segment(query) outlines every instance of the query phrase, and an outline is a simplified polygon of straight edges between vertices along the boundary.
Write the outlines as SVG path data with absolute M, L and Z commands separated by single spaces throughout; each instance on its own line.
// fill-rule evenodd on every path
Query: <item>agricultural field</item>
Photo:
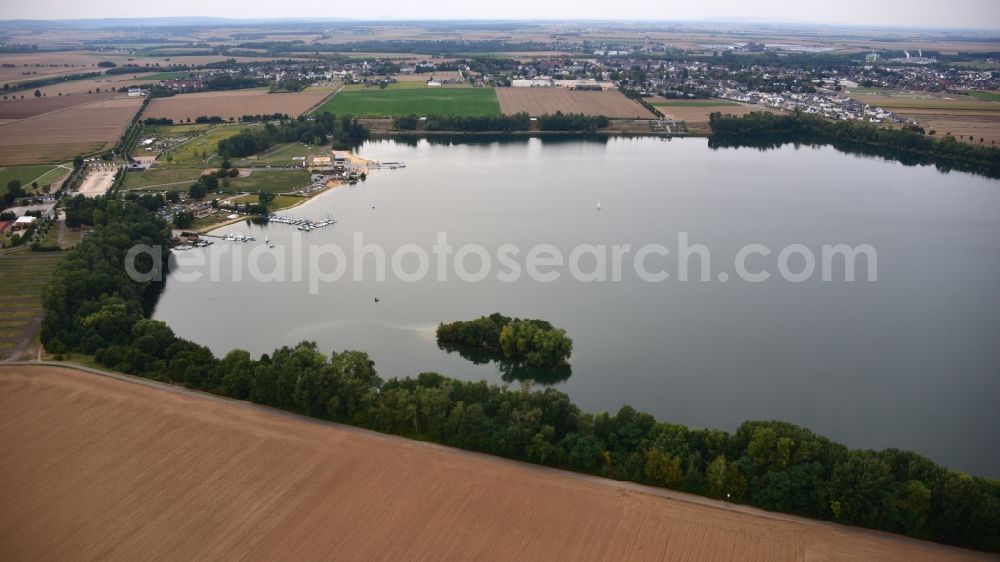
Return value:
M 182 188 L 186 190 L 198 177 L 204 173 L 204 168 L 156 168 L 140 171 L 129 171 L 126 175 L 123 184 L 123 189 L 146 189 L 169 190 L 173 188 Z
M 407 74 L 398 74 L 392 76 L 400 83 L 415 83 L 423 85 L 428 81 L 433 79 L 441 82 L 450 81 L 460 83 L 465 83 L 461 73 L 457 71 L 440 71 L 438 72 L 430 72 Z
M 151 101 L 144 112 L 144 117 L 163 118 L 172 119 L 175 123 L 192 122 L 199 116 L 218 116 L 228 120 L 236 120 L 245 115 L 283 113 L 293 116 L 300 115 L 319 103 L 330 94 L 320 91 L 306 91 L 294 93 L 278 93 L 270 94 L 264 89 L 248 89 L 243 90 L 182 94 L 167 98 L 159 98 Z
M 985 101 L 1000 102 L 1000 92 L 976 91 L 970 91 L 966 94 L 977 99 Z
M 139 74 L 115 75 L 107 75 L 102 77 L 62 82 L 38 88 L 39 91 L 49 98 L 54 97 L 98 95 L 116 93 L 121 96 L 126 94 L 116 92 L 121 88 L 138 86 L 156 81 L 149 78 L 152 73 L 137 73 Z M 29 92 L 20 92 L 31 94 L 33 90 Z
M 356 117 L 381 117 L 392 116 L 442 114 L 463 116 L 494 115 L 501 113 L 494 88 L 448 88 L 404 87 L 382 89 L 370 88 L 365 90 L 343 91 L 335 95 L 318 108 L 313 113 L 331 112 L 337 115 L 349 114 Z
M 238 62 L 249 62 L 272 59 L 267 58 L 241 57 L 229 57 L 218 55 L 131 56 L 120 53 L 79 51 L 52 51 L 47 52 L 0 54 L 0 64 L 14 64 L 14 67 L 0 67 L 0 84 L 15 84 L 20 82 L 64 75 L 101 72 L 105 70 L 97 66 L 98 62 L 109 61 L 121 65 L 127 64 L 148 65 L 157 72 L 170 72 L 175 65 L 201 65 L 223 61 L 229 58 L 234 58 Z M 24 37 L 25 42 L 37 44 L 42 38 L 36 35 Z M 107 76 L 107 80 L 131 80 L 131 75 Z M 67 40 L 69 32 L 57 33 L 61 44 Z
M 168 72 L 162 72 L 146 75 L 140 75 L 143 80 L 156 81 L 168 80 L 175 79 L 188 78 L 197 74 L 196 72 L 184 71 L 172 71 Z
M 720 99 L 706 99 L 678 100 L 657 97 L 646 100 L 652 105 L 658 108 L 665 107 L 678 107 L 682 108 L 701 107 L 716 107 L 735 106 L 739 104 L 726 100 Z
M 672 101 L 664 103 L 653 102 L 653 105 L 667 117 L 690 124 L 708 124 L 710 114 L 716 112 L 738 116 L 746 115 L 752 112 L 775 111 L 766 108 L 742 105 L 723 100 L 710 100 Z
M 28 347 L 36 334 L 42 317 L 41 296 L 43 288 L 62 256 L 59 252 L 34 252 L 27 249 L 0 255 L 0 359 L 7 358 Z
M 220 127 L 219 125 L 209 124 L 193 124 L 155 125 L 147 125 L 144 129 L 144 136 L 161 137 L 166 137 L 189 136 L 202 134 L 214 128 Z
M 3 123 L 0 127 L 0 165 L 53 163 L 70 161 L 77 154 L 87 154 L 113 147 L 141 105 L 142 100 L 138 98 L 122 98 L 92 102 L 29 118 Z
M 503 113 L 508 115 L 525 112 L 533 116 L 556 113 L 558 111 L 565 113 L 579 113 L 595 116 L 601 115 L 612 118 L 652 119 L 656 116 L 640 104 L 616 91 L 579 91 L 562 88 L 541 88 L 497 88 L 496 92 Z
M 944 94 L 921 92 L 882 91 L 877 95 L 858 95 L 852 92 L 852 97 L 860 101 L 883 107 L 896 113 L 902 117 L 916 121 L 928 131 L 933 130 L 938 137 L 950 133 L 958 140 L 981 145 L 994 145 L 1000 142 L 1000 99 L 995 98 L 996 94 L 989 92 L 969 92 L 970 95 Z
M 0 196 L 6 193 L 8 183 L 13 180 L 18 180 L 25 189 L 30 191 L 32 182 L 37 182 L 40 188 L 49 185 L 63 175 L 69 173 L 70 169 L 66 167 L 47 165 L 38 165 L 34 166 L 15 166 L 0 168 Z
M 35 97 L 29 93 L 24 99 L 16 99 L 0 100 L 0 119 L 9 120 L 18 120 L 63 110 L 72 107 L 94 102 L 103 101 L 116 97 L 116 94 L 99 94 L 76 96 Z
M 580 475 L 338 425 L 140 379 L 113 377 L 53 366 L 0 366 L 0 497 L 5 499 L 0 521 L 6 540 L 0 542 L 0 560 L 102 559 L 111 551 L 117 559 L 319 559 L 334 553 L 342 559 L 493 559 L 500 553 L 514 560 L 681 560 L 771 562 L 807 560 L 983 560 L 983 554 L 889 534 L 799 518 L 660 489 Z

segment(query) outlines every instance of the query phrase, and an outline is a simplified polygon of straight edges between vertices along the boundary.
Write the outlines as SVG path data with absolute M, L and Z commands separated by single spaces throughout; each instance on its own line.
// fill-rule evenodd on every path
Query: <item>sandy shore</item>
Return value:
M 113 378 L 55 366 L 13 366 L 0 369 L 0 559 L 94 560 L 99 559 L 329 559 L 440 560 L 444 559 L 593 560 L 908 560 L 978 559 L 983 555 L 885 534 L 769 513 L 662 490 L 588 477 L 373 433 L 131 378 Z

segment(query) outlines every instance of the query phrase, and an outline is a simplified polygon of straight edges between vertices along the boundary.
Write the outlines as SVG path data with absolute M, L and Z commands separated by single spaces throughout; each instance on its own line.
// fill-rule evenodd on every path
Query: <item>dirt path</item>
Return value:
M 451 559 L 584 560 L 899 560 L 992 559 L 985 555 L 886 534 L 770 513 L 673 492 L 560 471 L 371 432 L 96 369 L 24 364 L 0 368 L 0 477 L 0 559 L 318 559 L 447 560 Z
M 18 344 L 13 349 L 9 351 L 9 356 L 1 361 L 0 363 L 6 363 L 19 361 L 32 342 L 41 325 L 41 315 L 30 319 L 31 323 L 25 330 L 24 334 Z

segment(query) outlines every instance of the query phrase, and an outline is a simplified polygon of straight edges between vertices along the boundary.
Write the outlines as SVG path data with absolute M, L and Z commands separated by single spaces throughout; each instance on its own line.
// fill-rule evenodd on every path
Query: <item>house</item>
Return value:
M 128 88 L 128 97 L 142 97 L 147 95 L 148 91 L 144 89 L 138 88 Z
M 426 84 L 427 87 L 440 87 L 443 83 L 437 80 L 429 80 Z

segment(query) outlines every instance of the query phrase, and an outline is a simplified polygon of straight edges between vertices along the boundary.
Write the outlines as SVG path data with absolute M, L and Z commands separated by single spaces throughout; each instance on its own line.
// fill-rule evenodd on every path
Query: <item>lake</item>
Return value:
M 358 152 L 363 158 L 405 162 L 405 168 L 373 170 L 364 183 L 334 189 L 282 214 L 314 219 L 334 217 L 338 223 L 305 234 L 288 225 L 239 223 L 216 231 L 253 234 L 258 241 L 244 244 L 217 240 L 211 252 L 225 251 L 217 277 L 182 283 L 180 276 L 208 269 L 186 265 L 173 271 L 154 313 L 180 336 L 205 344 L 220 356 L 237 347 L 259 354 L 306 339 L 326 350 L 360 349 L 370 353 L 382 378 L 435 371 L 457 378 L 503 382 L 499 369 L 438 350 L 433 332 L 439 322 L 471 319 L 494 312 L 547 320 L 566 330 L 575 343 L 569 378 L 547 381 L 588 411 L 615 411 L 626 403 L 666 421 L 732 430 L 745 420 L 772 419 L 792 422 L 856 448 L 909 448 L 949 467 L 1000 478 L 1000 449 L 995 444 L 1000 412 L 1000 181 L 838 152 L 832 148 L 710 149 L 705 139 L 640 139 L 553 141 L 537 139 L 467 144 L 368 142 Z M 431 255 L 430 274 L 416 282 L 390 273 L 377 281 L 374 255 L 336 281 L 310 285 L 309 280 L 251 280 L 244 263 L 252 250 L 261 268 L 268 271 L 283 254 L 285 271 L 292 272 L 291 253 L 303 258 L 318 245 L 336 244 L 351 261 L 355 236 L 360 233 L 365 245 L 378 245 L 390 257 L 403 246 L 416 245 Z M 631 245 L 620 280 L 583 282 L 566 267 L 548 266 L 559 278 L 545 283 L 524 275 L 526 252 L 544 243 L 569 256 L 578 245 Z M 490 274 L 478 282 L 463 281 L 452 267 L 441 282 L 432 250 L 441 232 L 454 249 L 474 243 L 493 256 Z M 877 253 L 877 263 L 858 261 L 854 282 L 846 282 L 844 267 L 832 267 L 832 281 L 820 278 L 822 245 L 870 245 Z M 680 281 L 679 251 L 681 237 L 710 250 L 710 276 L 702 282 L 699 256 L 690 258 L 689 281 Z M 508 243 L 520 248 L 521 277 L 501 282 L 498 250 Z M 752 254 L 745 262 L 749 271 L 771 273 L 765 282 L 744 281 L 733 263 L 749 243 L 768 247 L 770 255 Z M 816 273 L 802 282 L 791 281 L 779 272 L 779 251 L 794 244 L 787 268 L 797 274 L 809 265 L 803 250 L 814 252 Z M 633 258 L 639 248 L 657 243 L 641 262 L 648 272 L 671 274 L 665 281 L 651 282 L 635 271 Z M 413 251 L 397 264 L 414 273 L 422 263 Z M 599 258 L 584 252 L 577 270 L 595 271 Z M 235 248 L 243 252 L 242 281 L 233 281 Z M 467 251 L 463 268 L 476 273 L 482 258 Z M 329 272 L 337 265 L 331 253 L 318 261 Z

